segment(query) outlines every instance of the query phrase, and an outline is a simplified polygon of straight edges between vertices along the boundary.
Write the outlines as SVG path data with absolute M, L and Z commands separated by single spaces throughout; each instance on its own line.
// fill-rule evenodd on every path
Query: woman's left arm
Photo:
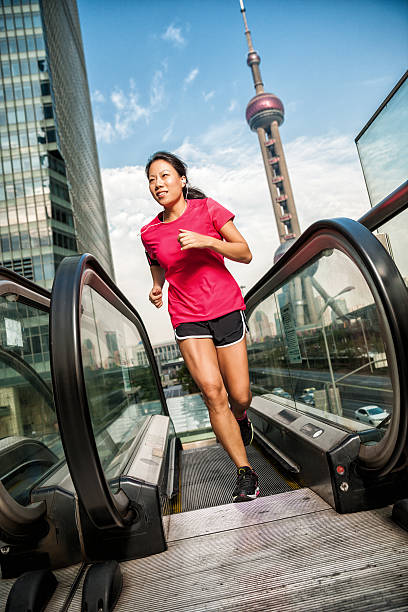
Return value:
M 208 248 L 216 252 L 233 261 L 244 263 L 250 263 L 253 257 L 246 241 L 235 226 L 231 219 L 220 228 L 219 232 L 224 239 L 222 240 L 187 230 L 180 229 L 178 239 L 181 246 L 181 250 L 186 250 L 192 248 Z

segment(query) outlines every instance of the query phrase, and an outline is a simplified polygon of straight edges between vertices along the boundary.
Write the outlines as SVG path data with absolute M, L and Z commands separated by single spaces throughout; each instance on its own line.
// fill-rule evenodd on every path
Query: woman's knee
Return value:
M 227 394 L 224 386 L 221 381 L 206 381 L 200 385 L 200 386 L 203 397 L 206 404 L 209 409 L 216 409 L 227 402 Z
M 245 409 L 249 407 L 251 403 L 252 398 L 252 394 L 249 388 L 245 388 L 243 389 L 235 390 L 229 393 L 229 399 L 230 403 L 240 408 Z

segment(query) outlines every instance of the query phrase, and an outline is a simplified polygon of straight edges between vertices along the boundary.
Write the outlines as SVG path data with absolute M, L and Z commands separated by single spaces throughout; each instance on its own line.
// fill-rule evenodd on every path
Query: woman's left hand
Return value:
M 210 236 L 202 235 L 193 231 L 180 229 L 179 231 L 178 240 L 180 244 L 182 250 L 194 248 L 208 248 L 211 246 L 211 242 L 212 238 Z

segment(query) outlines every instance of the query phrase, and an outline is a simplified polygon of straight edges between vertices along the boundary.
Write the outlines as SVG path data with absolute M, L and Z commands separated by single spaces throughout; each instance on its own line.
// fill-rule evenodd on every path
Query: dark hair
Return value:
M 187 175 L 187 164 L 174 154 L 164 151 L 158 151 L 149 158 L 145 168 L 146 175 L 148 177 L 151 164 L 157 160 L 163 160 L 171 164 L 178 174 L 186 177 L 186 185 L 183 189 L 183 197 L 187 197 L 191 199 L 201 199 L 206 197 L 204 193 L 198 188 L 190 186 Z

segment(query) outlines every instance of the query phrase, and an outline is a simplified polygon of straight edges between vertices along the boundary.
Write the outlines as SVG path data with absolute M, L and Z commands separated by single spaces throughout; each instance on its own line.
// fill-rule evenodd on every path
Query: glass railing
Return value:
M 365 443 L 375 443 L 385 431 L 393 409 L 393 392 L 379 316 L 373 295 L 363 275 L 354 263 L 339 249 L 324 250 L 313 262 L 291 277 L 253 309 L 248 320 L 250 339 L 248 347 L 250 373 L 253 393 L 273 400 L 310 414 L 327 419 L 351 431 L 371 430 L 373 434 L 364 436 Z
M 140 334 L 134 324 L 104 297 L 89 285 L 85 285 L 82 290 L 80 327 L 82 360 L 88 406 L 99 455 L 106 478 L 111 479 L 119 474 L 127 457 L 127 451 L 142 430 L 145 422 L 149 415 L 163 413 L 157 385 L 150 365 L 138 365 L 142 363 L 148 363 Z
M 386 241 L 386 245 L 398 268 L 407 286 L 408 286 L 408 254 L 405 242 L 408 230 L 408 209 L 406 209 L 380 227 L 378 228 L 378 232 L 384 236 Z
M 129 499 L 122 489 L 121 480 L 125 468 L 146 448 L 158 450 L 166 441 L 161 434 L 150 433 L 169 426 L 167 419 L 157 419 L 159 415 L 169 415 L 154 354 L 142 321 L 134 308 L 91 255 L 85 254 L 64 259 L 57 271 L 53 287 L 50 329 L 53 385 L 68 465 L 73 483 L 85 509 L 95 525 L 102 528 L 127 525 L 133 512 L 130 508 Z M 60 341 L 65 347 L 64 355 L 57 350 Z
M 253 393 L 290 409 L 308 414 L 351 433 L 357 433 L 361 441 L 359 459 L 364 469 L 375 471 L 377 475 L 385 475 L 398 465 L 407 444 L 408 407 L 408 386 L 406 377 L 408 336 L 407 303 L 408 298 L 404 280 L 391 258 L 365 226 L 349 219 L 321 220 L 308 228 L 294 244 L 245 296 L 250 336 L 248 349 L 250 376 Z
M 0 280 L 0 479 L 9 494 L 22 505 L 28 505 L 30 501 L 30 491 L 64 456 L 53 400 L 50 370 L 48 335 L 49 316 L 47 310 L 34 304 L 18 294 L 18 285 L 11 294 L 9 288 L 1 295 L 2 284 Z
M 408 144 L 408 133 L 402 126 L 407 125 L 408 119 L 408 72 L 403 77 L 372 118 L 357 137 L 356 142 L 372 207 L 377 204 L 407 180 L 408 172 L 408 165 L 406 151 Z

